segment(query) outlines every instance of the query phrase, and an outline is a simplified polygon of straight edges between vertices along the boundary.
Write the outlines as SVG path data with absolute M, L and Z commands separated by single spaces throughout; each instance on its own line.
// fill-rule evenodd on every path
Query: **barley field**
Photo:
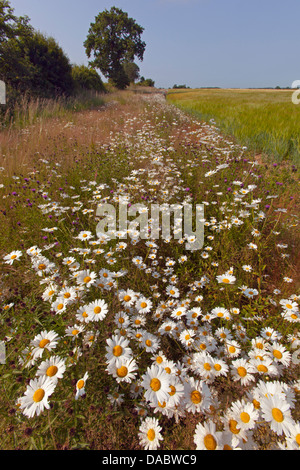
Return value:
M 300 106 L 291 102 L 295 90 L 253 89 L 190 89 L 185 90 L 168 90 L 168 101 L 190 112 L 197 117 L 208 122 L 213 120 L 222 132 L 235 137 L 236 141 L 242 145 L 246 146 L 254 153 L 259 154 L 264 153 L 275 161 L 289 160 L 296 164 L 300 162 Z
M 208 120 L 228 115 L 228 128 L 238 120 L 247 136 L 264 125 L 280 129 L 280 121 L 288 118 L 277 113 L 266 123 L 259 99 L 248 105 L 246 124 L 239 110 L 250 100 L 241 92 L 241 105 L 230 109 L 224 105 L 233 100 L 228 96 L 214 100 L 214 111 L 210 91 L 200 115 L 182 111 L 196 101 L 194 91 L 164 94 L 155 89 L 150 93 L 129 90 L 105 94 L 101 107 L 42 116 L 27 125 L 2 130 L 0 134 L 0 199 L 1 310 L 0 419 L 1 448 L 8 450 L 200 450 L 299 450 L 299 363 L 300 359 L 299 310 L 299 192 L 298 169 L 279 149 L 273 162 L 263 156 L 255 159 L 252 151 Z M 155 203 L 166 208 L 203 205 L 204 244 L 201 249 L 192 250 L 193 237 L 185 233 L 176 238 L 181 219 L 171 217 L 171 235 L 153 238 L 150 209 Z M 147 230 L 142 233 L 138 216 L 123 230 L 119 226 L 100 232 L 98 207 L 108 204 L 117 208 L 120 202 L 129 208 L 138 203 L 149 216 Z M 287 102 L 288 94 L 277 94 L 294 113 L 293 126 L 297 127 L 298 110 Z M 280 105 L 270 100 L 269 106 L 279 109 Z

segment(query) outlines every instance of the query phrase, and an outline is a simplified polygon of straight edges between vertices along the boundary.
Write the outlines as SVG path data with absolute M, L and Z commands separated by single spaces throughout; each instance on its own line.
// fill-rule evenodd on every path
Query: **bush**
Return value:
M 95 69 L 82 65 L 72 65 L 72 77 L 75 91 L 86 90 L 92 90 L 100 92 L 105 92 L 106 90 L 101 78 Z

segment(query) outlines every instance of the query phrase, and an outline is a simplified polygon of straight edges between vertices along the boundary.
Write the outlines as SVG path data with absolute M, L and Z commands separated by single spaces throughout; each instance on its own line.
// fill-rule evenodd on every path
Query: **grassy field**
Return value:
M 258 154 L 264 153 L 268 155 L 275 161 L 289 160 L 296 164 L 300 163 L 300 105 L 293 104 L 292 99 L 293 90 L 243 89 L 194 89 L 190 90 L 169 90 L 167 97 L 169 102 L 192 113 L 199 118 L 208 121 L 214 119 L 217 125 L 224 133 L 234 136 L 238 142 Z
M 299 185 L 297 170 L 285 162 L 255 161 L 251 153 L 215 128 L 168 104 L 159 92 L 135 93 L 130 91 L 106 94 L 100 107 L 77 112 L 43 114 L 26 126 L 4 129 L 0 134 L 0 260 L 0 309 L 1 341 L 6 353 L 0 364 L 0 449 L 70 450 L 75 449 L 106 450 L 299 449 L 299 325 L 300 247 L 299 224 Z M 204 246 L 196 251 L 189 250 L 185 242 L 194 242 L 186 235 L 144 239 L 140 225 L 121 232 L 98 233 L 98 204 L 108 203 L 117 208 L 120 201 L 130 205 L 138 203 L 150 211 L 152 204 L 204 205 Z

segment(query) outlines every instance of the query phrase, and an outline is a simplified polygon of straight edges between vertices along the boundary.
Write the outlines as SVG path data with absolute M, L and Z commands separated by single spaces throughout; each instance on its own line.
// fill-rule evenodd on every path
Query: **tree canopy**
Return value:
M 135 57 L 142 61 L 145 51 L 146 45 L 141 38 L 144 28 L 137 24 L 135 20 L 129 17 L 127 13 L 116 7 L 112 7 L 110 11 L 105 10 L 97 15 L 94 23 L 91 23 L 87 37 L 84 45 L 88 58 L 94 57 L 89 63 L 93 68 L 98 68 L 105 77 L 118 88 L 126 88 L 130 81 L 125 69 L 127 64 L 133 62 Z

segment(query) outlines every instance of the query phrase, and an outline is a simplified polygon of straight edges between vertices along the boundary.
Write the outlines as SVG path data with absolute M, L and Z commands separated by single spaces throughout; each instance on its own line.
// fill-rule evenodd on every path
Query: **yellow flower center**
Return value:
M 116 358 L 117 357 L 121 356 L 123 349 L 120 345 L 118 345 L 114 347 L 113 350 L 113 354 Z
M 277 408 L 273 408 L 272 411 L 272 415 L 275 421 L 280 422 L 281 422 L 285 419 L 284 418 L 283 414 L 281 410 Z
M 17 256 L 16 255 L 12 255 L 11 258 L 12 260 L 17 258 Z
M 39 389 L 34 392 L 33 397 L 34 402 L 38 403 L 39 402 L 43 400 L 41 399 L 43 399 L 45 395 L 45 391 L 43 389 Z
M 260 409 L 260 402 L 254 399 L 253 400 L 252 402 L 255 409 Z
M 224 283 L 230 283 L 229 279 L 225 278 L 221 281 Z
M 57 309 L 60 310 L 62 310 L 64 308 L 64 304 L 62 303 L 61 303 L 57 305 Z
M 241 421 L 244 423 L 248 423 L 250 420 L 250 415 L 246 412 L 242 412 L 240 415 Z
M 237 368 L 237 371 L 240 376 L 241 377 L 245 377 L 247 374 L 247 372 L 245 368 L 241 366 Z
M 209 434 L 207 434 L 204 438 L 204 444 L 206 448 L 206 449 L 211 450 L 215 450 L 217 446 L 217 444 L 216 440 L 213 435 Z
M 282 354 L 279 350 L 274 350 L 273 353 L 274 357 L 278 359 L 281 359 L 283 355 Z
M 211 365 L 208 363 L 204 363 L 203 366 L 206 371 L 210 371 L 211 369 Z
M 53 366 L 48 367 L 47 372 L 46 370 L 46 375 L 50 377 L 51 377 L 55 376 L 58 370 L 57 366 L 51 365 Z
M 150 386 L 153 391 L 156 392 L 161 389 L 161 383 L 159 379 L 155 378 L 153 378 L 150 383 Z
M 214 367 L 216 371 L 220 371 L 221 369 L 221 368 L 220 364 L 215 364 Z
M 295 440 L 299 447 L 300 447 L 300 434 L 297 434 L 295 438 Z
M 122 367 L 118 368 L 116 372 L 117 372 L 118 377 L 123 378 L 127 375 L 128 371 L 127 367 L 125 366 L 120 366 Z
M 228 351 L 229 349 L 229 352 L 233 354 L 234 352 L 235 354 L 236 348 L 233 346 L 229 346 Z
M 50 343 L 50 340 L 46 338 L 45 338 L 41 340 L 39 344 L 40 349 L 41 348 L 44 348 L 46 345 Z
M 201 393 L 199 391 L 195 390 L 191 393 L 190 398 L 191 396 L 191 401 L 195 404 L 199 404 L 201 402 L 202 398 Z
M 146 346 L 151 347 L 152 343 L 152 341 L 148 339 L 145 341 Z
M 131 300 L 131 296 L 127 295 L 124 296 L 124 301 L 127 302 L 129 302 Z
M 82 379 L 78 381 L 77 386 L 78 389 L 82 389 L 84 387 L 84 383 L 85 383 L 83 379 Z
M 147 303 L 146 302 L 142 302 L 141 304 L 141 308 L 143 308 L 143 309 L 147 307 Z
M 237 425 L 237 421 L 232 419 L 229 422 L 229 427 L 230 431 L 234 434 L 238 434 L 240 431 L 241 430 L 236 427 Z
M 163 358 L 160 356 L 159 355 L 156 359 L 156 361 L 159 365 L 160 364 L 163 362 Z
M 263 364 L 259 364 L 257 367 L 257 370 L 260 372 L 264 372 L 264 373 L 268 372 L 268 368 L 264 365 Z
M 91 277 L 90 276 L 86 276 L 83 281 L 83 282 L 87 284 L 88 283 L 91 281 Z
M 166 367 L 165 370 L 168 374 L 171 374 L 171 369 L 168 367 Z
M 94 312 L 95 314 L 99 314 L 101 311 L 101 307 L 98 306 L 94 308 Z
M 174 290 L 170 290 L 170 294 L 173 295 L 175 294 L 175 291 Z
M 46 269 L 46 265 L 44 264 L 40 264 L 38 267 L 39 270 L 45 270 Z
M 154 441 L 155 437 L 155 431 L 153 429 L 149 429 L 147 433 L 147 437 L 149 441 Z
M 76 336 L 79 332 L 79 330 L 75 329 L 72 331 L 72 335 Z
M 172 396 L 176 393 L 176 388 L 172 385 L 170 385 L 171 392 L 170 390 L 169 395 Z

